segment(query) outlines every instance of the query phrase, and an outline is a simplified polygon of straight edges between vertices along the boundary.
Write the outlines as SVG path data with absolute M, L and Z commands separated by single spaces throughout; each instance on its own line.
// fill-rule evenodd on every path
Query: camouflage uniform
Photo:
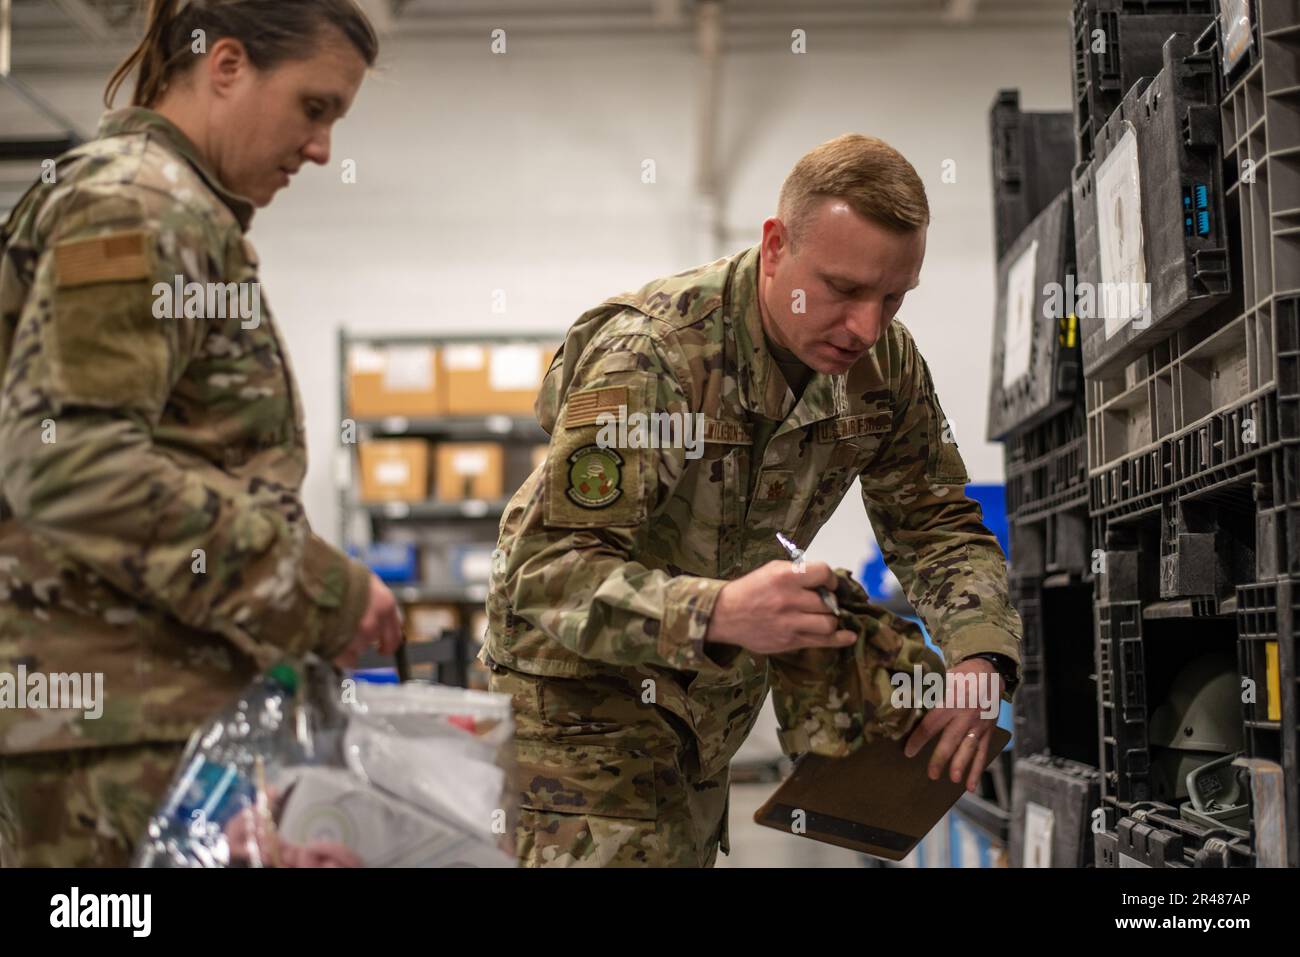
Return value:
M 881 615 L 879 630 L 891 632 L 878 650 L 866 656 L 861 648 L 767 657 L 703 641 L 715 600 L 724 584 L 785 555 L 774 536 L 780 530 L 805 548 L 856 479 L 885 557 L 952 664 L 983 651 L 1006 655 L 1019 667 L 1020 620 L 1007 599 L 1005 557 L 964 488 L 969 479 L 955 443 L 941 440 L 946 424 L 926 366 L 905 326 L 895 320 L 875 347 L 844 376 L 815 375 L 796 402 L 766 346 L 757 302 L 758 249 L 753 249 L 606 301 L 577 320 L 549 372 L 538 400 L 538 418 L 552 437 L 547 458 L 513 497 L 501 521 L 499 558 L 488 597 L 489 633 L 481 656 L 493 672 L 492 687 L 513 695 L 517 712 L 522 813 L 517 845 L 525 864 L 709 864 L 726 844 L 727 766 L 755 721 L 771 683 L 786 752 L 846 753 L 874 733 L 899 734 L 916 718 L 883 726 L 863 712 L 879 705 L 879 688 L 852 697 L 856 668 L 923 661 L 917 637 Z M 601 416 L 623 405 L 635 412 L 687 411 L 704 415 L 704 454 L 692 460 L 683 448 L 600 448 Z
M 259 668 L 287 653 L 337 654 L 354 633 L 368 601 L 369 572 L 311 533 L 299 494 L 307 463 L 300 396 L 263 296 L 260 316 L 248 318 L 227 307 L 224 318 L 157 318 L 156 283 L 257 283 L 257 257 L 245 237 L 254 207 L 224 188 L 181 132 L 156 112 L 132 107 L 105 115 L 98 138 L 59 159 L 54 184 L 38 184 L 16 207 L 5 228 L 0 290 L 0 671 L 104 673 L 103 717 L 94 721 L 74 711 L 0 709 L 0 777 L 18 782 L 66 768 L 65 784 L 45 781 L 42 800 L 10 809 L 20 862 L 28 835 L 39 835 L 42 862 L 93 861 L 75 835 L 62 857 L 58 822 L 31 819 L 44 809 L 52 821 L 81 794 L 98 793 L 78 817 L 123 801 L 144 807 L 159 797 L 167 778 L 152 765 L 174 760 L 190 731 L 243 687 Z M 129 754 L 138 757 L 135 786 L 100 788 L 95 781 L 131 779 Z

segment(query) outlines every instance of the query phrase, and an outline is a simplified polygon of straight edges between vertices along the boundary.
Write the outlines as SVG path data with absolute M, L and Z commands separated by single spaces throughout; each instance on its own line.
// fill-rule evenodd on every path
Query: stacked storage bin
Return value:
M 1077 280 L 1087 427 L 1089 500 L 1095 556 L 1095 617 L 1101 805 L 1094 834 L 1097 866 L 1206 867 L 1297 865 L 1296 710 L 1292 582 L 1296 577 L 1297 446 L 1300 432 L 1300 0 L 1228 1 L 1197 21 L 1197 5 L 1082 1 L 1075 8 L 1075 42 L 1101 16 L 1109 17 L 1123 90 L 1115 109 L 1100 123 L 1089 91 L 1075 98 L 1080 152 L 1073 179 Z M 1168 16 L 1193 20 L 1163 36 L 1151 24 Z
M 1014 778 L 1009 864 L 1080 866 L 1092 859 L 1086 817 L 1095 803 L 1096 771 L 1078 758 L 1096 763 L 1094 739 L 1069 711 L 1091 710 L 1096 688 L 1091 679 L 1091 585 L 1085 415 L 1077 318 L 1064 307 L 1064 292 L 1074 271 L 1074 237 L 1070 172 L 1075 153 L 1074 119 L 1070 113 L 1022 113 L 1015 91 L 1002 91 L 990 111 L 996 215 L 997 291 L 987 437 L 1003 442 L 1010 545 L 1011 594 L 1023 622 L 1022 681 L 1014 706 Z

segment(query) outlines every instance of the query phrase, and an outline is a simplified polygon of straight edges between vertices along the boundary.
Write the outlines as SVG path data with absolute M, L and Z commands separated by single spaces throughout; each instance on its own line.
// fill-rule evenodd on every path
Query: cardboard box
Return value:
M 418 345 L 388 346 L 379 348 L 357 344 L 348 347 L 348 376 L 349 416 L 356 418 L 434 416 L 444 414 L 445 391 L 440 380 L 438 348 Z
M 491 578 L 492 556 L 495 551 L 495 545 L 491 543 L 453 545 L 449 555 L 449 561 L 451 577 L 456 584 L 463 586 L 484 585 L 488 584 Z
M 442 501 L 458 501 L 466 499 L 500 499 L 504 493 L 504 451 L 501 445 L 494 443 L 441 443 L 437 446 L 435 467 L 436 497 Z
M 545 374 L 556 352 L 555 348 L 539 344 L 508 343 L 493 345 L 449 345 L 440 350 L 439 359 L 445 398 L 446 415 L 531 415 Z
M 361 470 L 361 498 L 363 502 L 423 501 L 427 498 L 429 482 L 429 443 L 422 439 L 400 439 L 363 442 L 358 446 Z
M 441 638 L 444 631 L 454 631 L 458 629 L 460 617 L 457 606 L 450 604 L 419 603 L 407 606 L 405 610 L 406 634 L 409 641 L 433 641 Z

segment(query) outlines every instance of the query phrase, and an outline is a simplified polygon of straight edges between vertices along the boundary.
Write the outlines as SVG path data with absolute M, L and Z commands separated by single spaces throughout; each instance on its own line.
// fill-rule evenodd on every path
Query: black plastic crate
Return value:
M 1259 61 L 1261 52 L 1259 25 L 1259 0 L 1220 0 L 1215 26 L 1216 53 L 1227 85 L 1235 84 L 1241 76 Z M 1293 23 L 1300 9 L 1294 0 L 1263 0 L 1266 11 L 1276 22 L 1279 16 L 1285 17 L 1289 7 Z
M 1009 558 L 1014 572 L 1038 576 L 1065 575 L 1082 578 L 1089 574 L 1091 559 L 1091 522 L 1085 502 L 1077 507 L 1060 509 L 1032 518 L 1017 518 L 1009 521 L 1010 550 Z
M 987 436 L 990 441 L 1004 440 L 1012 431 L 1030 428 L 1082 402 L 1082 376 L 1077 319 L 1064 308 L 1068 277 L 1074 270 L 1074 241 L 1070 191 L 1067 185 L 1014 240 L 998 263 Z
M 1013 730 L 1013 754 L 1018 757 L 1037 753 L 1047 748 L 1047 718 L 1045 676 L 1043 666 L 1044 638 L 1040 579 L 1016 575 L 1009 580 L 1010 598 L 1022 621 L 1021 681 L 1016 691 L 1012 712 Z
M 1257 482 L 1269 490 L 1259 505 L 1262 522 L 1272 522 L 1268 533 L 1284 536 L 1279 547 L 1300 548 L 1300 484 L 1294 447 L 1300 440 L 1300 296 L 1272 296 L 1262 307 L 1210 332 L 1200 327 L 1206 316 L 1174 334 L 1125 370 L 1125 378 L 1087 381 L 1090 512 L 1095 517 L 1114 516 L 1157 505 L 1165 498 L 1211 497 L 1244 482 Z M 1260 578 L 1283 573 L 1300 575 L 1300 554 L 1261 547 L 1259 557 L 1273 562 L 1259 565 Z
M 1073 507 L 1087 502 L 1087 452 L 1084 410 L 1080 402 L 1040 426 L 1014 432 L 1004 446 L 1007 483 L 1007 510 L 1009 516 L 1031 518 L 1057 509 Z
M 1177 33 L 1164 45 L 1164 66 L 1151 82 L 1142 81 L 1129 92 L 1098 135 L 1095 157 L 1077 174 L 1073 186 L 1080 321 L 1085 376 L 1111 374 L 1180 327 L 1227 299 L 1231 287 L 1228 235 L 1224 217 L 1217 88 L 1210 55 L 1193 53 L 1193 39 Z
M 1151 15 L 1169 14 L 1194 15 L 1210 15 L 1217 9 L 1219 0 L 1119 0 L 1117 5 L 1124 14 Z
M 1128 0 L 1077 0 L 1073 9 L 1072 28 L 1074 48 L 1074 97 L 1075 161 L 1083 164 L 1093 157 L 1099 133 L 1122 99 L 1140 79 L 1154 77 L 1162 67 L 1161 49 L 1168 37 L 1177 32 L 1198 36 L 1213 22 L 1213 0 L 1183 3 L 1139 3 Z
M 1300 578 L 1300 449 L 1289 444 L 1259 458 L 1256 470 L 1256 581 L 1270 581 L 1281 577 Z
M 1127 867 L 1163 868 L 1195 868 L 1216 869 L 1234 867 L 1254 867 L 1255 861 L 1248 833 L 1229 827 L 1203 827 L 1182 819 L 1177 809 L 1157 802 L 1140 802 L 1120 817 L 1113 831 L 1105 831 L 1096 835 L 1096 866 L 1100 868 Z
M 1271 297 L 1300 294 L 1300 108 L 1295 91 L 1300 84 L 1300 0 L 1260 0 L 1258 7 L 1258 56 L 1222 94 L 1220 112 L 1226 200 L 1235 211 L 1237 229 L 1232 238 L 1241 245 L 1243 306 L 1248 320 L 1258 313 L 1258 322 L 1268 325 L 1267 306 Z
M 1290 825 L 1287 829 L 1287 859 L 1300 864 L 1300 837 L 1297 826 L 1300 816 L 1300 770 L 1297 759 L 1297 742 L 1300 708 L 1297 704 L 1297 686 L 1295 629 L 1300 617 L 1300 588 L 1296 579 L 1284 578 L 1276 581 L 1240 587 L 1237 591 L 1238 658 L 1241 675 L 1253 682 L 1253 695 L 1243 695 L 1243 729 L 1247 756 L 1275 761 L 1282 767 L 1285 819 Z
M 1020 111 L 1018 90 L 1000 90 L 990 110 L 989 120 L 994 196 L 995 256 L 1000 260 L 1022 232 L 1062 191 L 1070 188 L 1070 170 L 1073 164 L 1073 119 L 1070 113 Z
M 1091 867 L 1094 861 L 1091 824 L 1093 813 L 1100 803 L 1099 770 L 1079 762 L 1043 754 L 1018 759 L 1015 764 L 1009 862 L 1011 867 Z
M 1150 799 L 1150 757 L 1147 736 L 1147 710 L 1141 605 L 1137 600 L 1111 603 L 1099 602 L 1095 607 L 1097 636 L 1096 649 L 1097 658 L 1100 761 L 1103 795 L 1121 801 L 1137 801 Z
M 1162 502 L 1160 520 L 1159 596 L 1163 599 L 1203 599 L 1213 615 L 1220 603 L 1232 597 L 1236 585 L 1255 580 L 1257 528 L 1253 476 L 1247 473 L 1232 479 L 1226 479 L 1202 493 L 1167 496 Z

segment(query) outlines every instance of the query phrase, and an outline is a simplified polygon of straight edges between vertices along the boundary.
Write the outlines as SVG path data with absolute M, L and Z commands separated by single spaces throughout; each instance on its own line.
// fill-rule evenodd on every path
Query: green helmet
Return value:
M 1237 663 L 1229 654 L 1211 653 L 1192 660 L 1177 675 L 1167 698 L 1155 711 L 1149 723 L 1149 745 L 1179 750 L 1227 754 L 1242 750 L 1243 744 L 1241 702 Z

